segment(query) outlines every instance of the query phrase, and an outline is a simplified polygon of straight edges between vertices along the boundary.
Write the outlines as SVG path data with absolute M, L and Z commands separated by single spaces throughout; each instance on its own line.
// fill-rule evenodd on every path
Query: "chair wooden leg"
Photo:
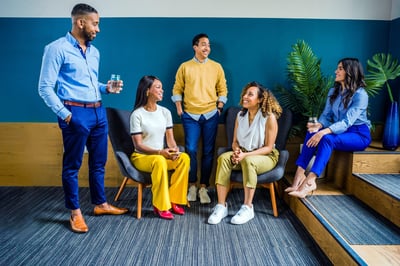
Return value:
M 137 196 L 137 219 L 140 219 L 141 218 L 142 206 L 142 200 L 143 188 L 143 184 L 139 183 L 138 183 L 137 187 L 138 191 Z
M 121 185 L 120 186 L 120 187 L 117 194 L 116 195 L 114 199 L 114 201 L 118 201 L 119 198 L 126 185 L 128 181 L 128 177 L 124 177 L 124 178 Z
M 279 182 L 277 181 L 274 182 L 275 187 L 275 191 L 276 191 L 278 197 L 281 198 L 282 198 L 282 194 L 280 193 L 281 191 L 279 187 Z
M 274 183 L 270 183 L 269 186 L 271 201 L 272 205 L 273 213 L 275 217 L 278 217 L 278 213 L 276 201 L 275 194 L 275 190 Z

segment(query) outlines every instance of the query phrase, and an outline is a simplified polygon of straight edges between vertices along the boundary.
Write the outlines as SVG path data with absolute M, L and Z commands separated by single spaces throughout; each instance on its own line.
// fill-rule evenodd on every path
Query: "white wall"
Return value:
M 400 17 L 400 0 L 245 0 L 204 0 L 200 1 L 178 0 L 82 0 L 65 0 L 61 1 L 53 0 L 1 0 L 0 5 L 0 17 L 69 17 L 71 8 L 78 2 L 85 2 L 95 7 L 99 12 L 101 17 L 239 17 L 280 18 L 312 18 L 345 19 L 389 20 Z
M 400 0 L 392 0 L 392 8 L 391 17 L 392 19 L 399 18 L 400 16 Z

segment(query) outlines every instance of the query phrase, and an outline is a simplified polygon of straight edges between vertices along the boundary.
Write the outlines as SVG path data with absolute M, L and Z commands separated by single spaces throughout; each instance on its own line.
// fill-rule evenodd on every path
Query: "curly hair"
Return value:
M 255 81 L 253 81 L 247 84 L 246 84 L 241 93 L 240 100 L 240 105 L 243 105 L 243 97 L 246 93 L 249 88 L 252 87 L 257 87 L 258 89 L 258 99 L 262 99 L 260 106 L 261 110 L 262 113 L 264 117 L 273 113 L 276 116 L 277 120 L 280 116 L 282 112 L 282 108 L 272 92 L 259 83 Z M 241 116 L 244 116 L 248 110 L 246 109 L 248 108 L 242 108 L 241 112 Z

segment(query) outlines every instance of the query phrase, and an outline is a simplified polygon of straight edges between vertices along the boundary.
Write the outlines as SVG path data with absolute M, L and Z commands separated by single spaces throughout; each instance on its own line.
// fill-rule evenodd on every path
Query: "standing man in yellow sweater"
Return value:
M 227 88 L 224 70 L 220 64 L 208 58 L 211 51 L 209 39 L 207 34 L 201 33 L 193 38 L 192 43 L 195 55 L 192 59 L 181 64 L 176 74 L 176 78 L 172 93 L 172 100 L 176 103 L 177 113 L 181 118 L 184 130 L 185 138 L 185 148 L 190 157 L 189 188 L 188 196 L 188 201 L 196 201 L 197 197 L 197 156 L 198 144 L 201 136 L 203 144 L 202 147 L 201 170 L 200 186 L 199 193 L 200 203 L 205 204 L 211 202 L 207 188 L 208 187 L 213 164 L 216 137 L 217 133 L 219 117 L 227 100 Z

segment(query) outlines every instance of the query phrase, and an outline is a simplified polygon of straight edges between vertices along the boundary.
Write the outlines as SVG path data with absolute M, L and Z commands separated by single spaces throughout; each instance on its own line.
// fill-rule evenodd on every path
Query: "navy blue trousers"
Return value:
M 105 108 L 101 106 L 96 108 L 89 108 L 73 106 L 66 106 L 72 113 L 72 118 L 69 124 L 59 118 L 58 122 L 62 132 L 64 151 L 63 158 L 62 181 L 65 197 L 65 207 L 72 210 L 80 208 L 79 199 L 78 173 L 81 166 L 85 147 L 86 146 L 88 153 L 89 182 L 92 204 L 98 205 L 106 202 L 104 186 L 104 181 L 105 165 L 107 160 L 108 138 L 108 126 Z
M 197 171 L 198 167 L 197 154 L 199 140 L 202 136 L 202 146 L 201 169 L 201 174 L 200 183 L 209 186 L 210 175 L 212 171 L 216 137 L 218 128 L 219 116 L 218 112 L 212 117 L 206 120 L 203 114 L 197 122 L 186 113 L 184 112 L 181 117 L 185 135 L 185 152 L 189 154 L 190 162 L 189 183 L 196 183 L 197 179 Z
M 306 169 L 314 154 L 315 156 L 315 161 L 309 172 L 312 172 L 319 176 L 326 166 L 331 156 L 333 150 L 344 151 L 361 151 L 368 147 L 371 142 L 370 130 L 367 125 L 360 125 L 356 126 L 352 125 L 346 132 L 339 134 L 328 134 L 322 137 L 317 147 L 307 147 L 305 143 L 316 133 L 307 133 L 300 155 L 296 161 L 296 165 Z

